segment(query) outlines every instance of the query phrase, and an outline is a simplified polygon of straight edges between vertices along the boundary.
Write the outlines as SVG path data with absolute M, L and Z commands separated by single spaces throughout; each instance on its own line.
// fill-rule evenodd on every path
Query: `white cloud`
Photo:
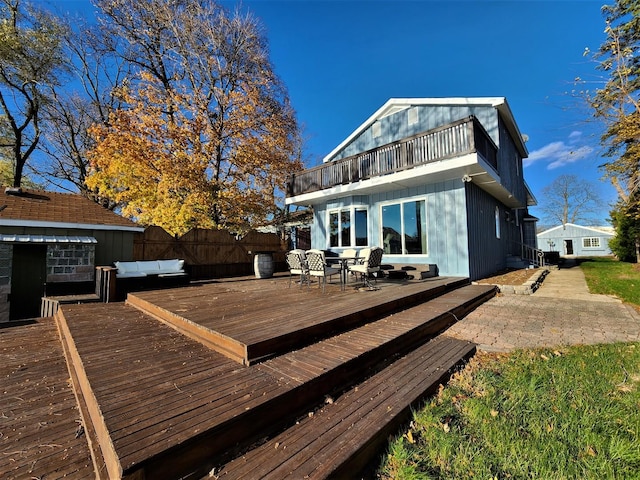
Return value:
M 572 131 L 568 138 L 568 144 L 563 141 L 558 141 L 550 143 L 530 153 L 528 158 L 524 159 L 523 163 L 525 167 L 537 162 L 546 161 L 548 170 L 552 170 L 570 164 L 577 162 L 590 156 L 594 150 L 592 147 L 585 145 L 579 146 L 578 144 L 582 136 L 582 132 L 576 131 Z

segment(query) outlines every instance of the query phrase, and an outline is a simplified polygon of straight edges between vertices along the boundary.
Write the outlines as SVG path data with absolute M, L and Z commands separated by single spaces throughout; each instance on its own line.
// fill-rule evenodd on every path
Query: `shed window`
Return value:
M 583 238 L 583 248 L 599 248 L 600 246 L 600 238 L 598 237 L 585 237 L 587 238 Z

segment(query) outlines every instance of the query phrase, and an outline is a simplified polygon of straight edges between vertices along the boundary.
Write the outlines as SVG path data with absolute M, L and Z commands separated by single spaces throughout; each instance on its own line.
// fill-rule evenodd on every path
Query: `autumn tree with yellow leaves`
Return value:
M 97 4 L 104 14 L 104 28 L 111 29 L 112 49 L 137 66 L 137 74 L 117 91 L 123 106 L 112 113 L 107 123 L 94 125 L 91 130 L 97 144 L 90 154 L 92 169 L 86 184 L 121 205 L 123 214 L 145 225 L 157 225 L 178 236 L 195 227 L 224 228 L 239 234 L 278 215 L 288 174 L 301 168 L 299 131 L 286 89 L 274 72 L 268 56 L 268 48 L 257 21 L 250 16 L 230 13 L 213 2 L 189 0 L 98 0 Z

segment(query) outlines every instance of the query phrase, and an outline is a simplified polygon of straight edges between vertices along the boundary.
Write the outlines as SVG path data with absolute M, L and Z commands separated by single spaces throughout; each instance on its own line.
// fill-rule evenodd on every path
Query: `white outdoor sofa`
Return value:
M 184 269 L 184 260 L 176 259 L 168 260 L 134 261 L 119 261 L 115 262 L 115 267 L 117 268 L 116 279 L 133 278 L 142 278 L 152 276 L 160 278 L 182 277 L 187 275 Z

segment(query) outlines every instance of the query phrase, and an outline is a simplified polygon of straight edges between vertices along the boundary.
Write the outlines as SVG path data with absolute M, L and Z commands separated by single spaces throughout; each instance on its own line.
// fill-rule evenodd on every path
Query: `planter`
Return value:
M 256 278 L 269 278 L 273 276 L 274 270 L 274 264 L 273 257 L 271 252 L 259 252 L 255 254 L 254 261 L 254 269 Z

